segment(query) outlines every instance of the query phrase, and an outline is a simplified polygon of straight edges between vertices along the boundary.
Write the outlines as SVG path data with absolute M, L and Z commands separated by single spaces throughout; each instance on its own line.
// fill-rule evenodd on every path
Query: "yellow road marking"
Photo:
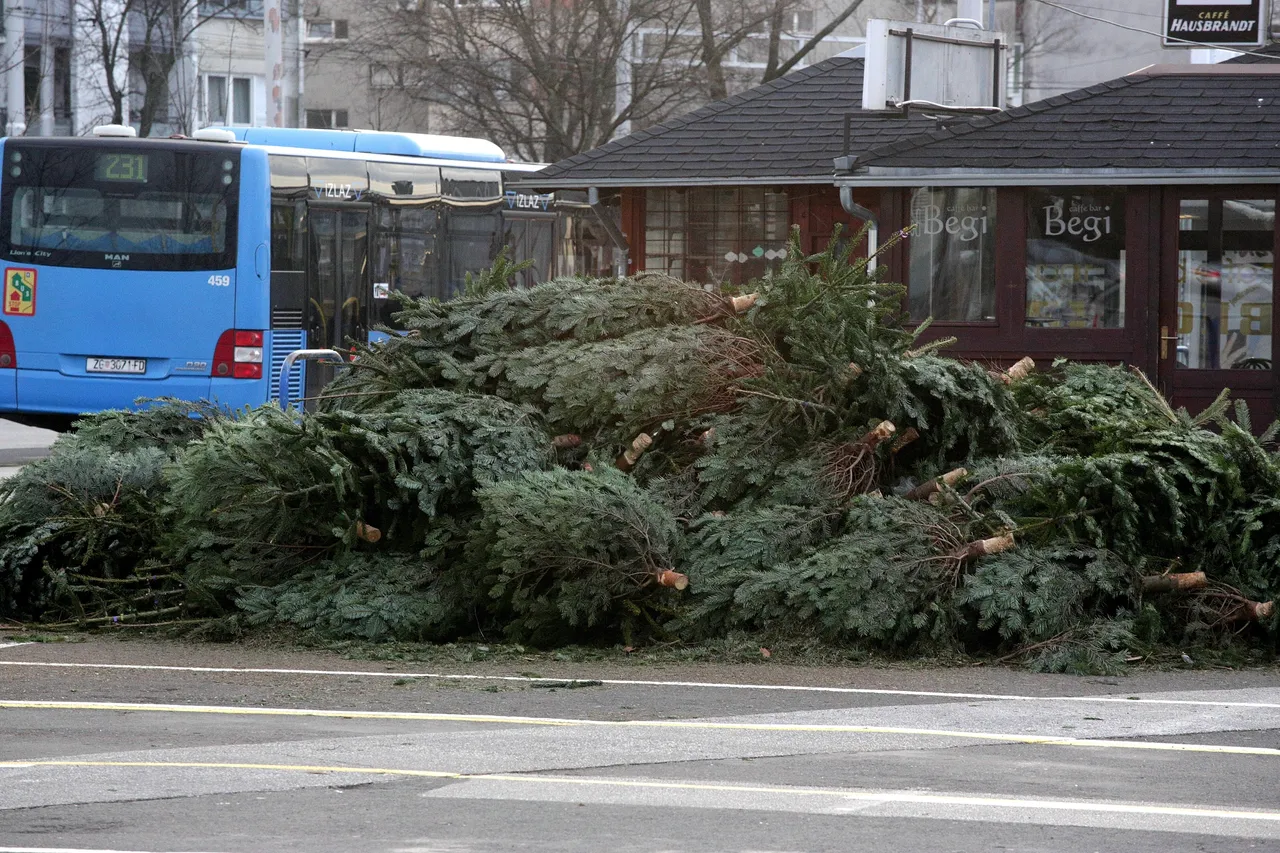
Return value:
M 871 803 L 899 803 L 1077 811 L 1280 822 L 1280 812 L 1238 810 L 1207 807 L 1077 800 L 1057 800 L 954 794 L 930 794 L 907 791 L 863 791 L 842 789 L 652 780 L 639 780 L 559 776 L 532 774 L 473 774 L 445 771 L 324 765 L 305 765 L 220 762 L 103 761 L 65 759 L 57 760 L 0 761 L 0 768 L 79 767 L 252 770 L 317 774 L 349 774 L 448 779 L 463 781 L 491 781 L 543 785 L 559 785 L 712 792 L 825 797 Z
M 173 768 L 178 769 L 219 769 L 281 771 L 312 773 L 349 773 L 369 775 L 391 775 L 458 779 L 465 778 L 465 774 L 455 772 L 403 769 L 250 763 L 242 762 L 175 762 L 153 761 L 120 761 L 57 759 L 43 760 L 20 760 L 0 761 L 0 768 L 65 767 Z
M 1031 745 L 1249 755 L 1275 757 L 1280 756 L 1278 748 L 1149 741 L 1126 741 L 1027 734 L 863 725 L 721 722 L 698 720 L 604 720 L 415 712 L 355 711 L 317 709 L 255 708 L 144 703 L 0 700 L 0 708 L 213 714 L 235 716 L 311 717 L 365 720 L 395 720 L 529 726 L 670 729 L 674 730 L 749 731 L 784 733 L 881 734 L 962 739 Z
M 403 720 L 517 724 L 524 725 L 558 725 L 596 724 L 603 721 L 487 715 L 475 715 L 414 712 L 274 708 L 164 704 L 158 703 L 85 702 L 20 700 L 0 700 L 0 708 L 72 710 L 105 710 L 110 711 L 196 713 L 200 714 L 337 718 L 346 719 Z

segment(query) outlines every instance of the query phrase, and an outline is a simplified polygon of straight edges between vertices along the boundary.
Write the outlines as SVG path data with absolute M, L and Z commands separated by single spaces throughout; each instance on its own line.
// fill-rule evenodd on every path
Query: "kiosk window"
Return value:
M 1123 328 L 1125 324 L 1125 247 L 1124 192 L 1120 190 L 1095 190 L 1049 189 L 1027 191 L 1026 294 L 1026 325 L 1042 328 Z
M 910 212 L 915 229 L 908 240 L 910 264 L 908 289 L 911 317 L 916 320 L 932 319 L 943 322 L 995 322 L 995 190 L 991 188 L 920 188 L 912 194 Z

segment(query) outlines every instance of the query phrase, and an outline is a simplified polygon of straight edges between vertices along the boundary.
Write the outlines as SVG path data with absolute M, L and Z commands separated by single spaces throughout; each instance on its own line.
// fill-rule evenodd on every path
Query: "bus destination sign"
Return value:
M 1267 13 L 1268 0 L 1166 0 L 1164 35 L 1164 47 L 1224 46 L 1229 47 L 1257 47 L 1264 44 L 1269 17 Z

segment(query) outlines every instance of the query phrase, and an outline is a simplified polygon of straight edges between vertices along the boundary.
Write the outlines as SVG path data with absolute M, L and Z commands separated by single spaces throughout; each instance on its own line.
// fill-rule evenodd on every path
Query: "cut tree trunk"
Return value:
M 1015 541 L 1012 532 L 1000 536 L 974 541 L 962 547 L 952 554 L 952 558 L 964 563 L 986 556 L 1003 552 L 1015 548 Z
M 897 436 L 890 449 L 891 453 L 896 454 L 912 443 L 920 438 L 920 434 L 915 427 L 910 427 Z
M 881 442 L 891 437 L 897 429 L 892 422 L 886 420 L 880 422 L 877 426 L 860 438 L 857 443 L 873 449 Z
M 1002 374 L 1002 380 L 1007 384 L 1015 382 L 1024 378 L 1035 370 L 1035 363 L 1033 359 L 1029 357 L 1024 357 Z
M 1146 576 L 1142 578 L 1141 587 L 1144 592 L 1169 592 L 1193 590 L 1204 588 L 1208 582 L 1205 572 L 1191 572 L 1187 573 L 1172 573 L 1154 576 Z
M 1228 621 L 1263 621 L 1268 619 L 1275 613 L 1275 601 L 1261 602 L 1245 601 L 1236 608 L 1228 617 Z
M 569 449 L 578 447 L 582 441 L 581 437 L 576 434 L 562 434 L 555 436 L 552 440 L 552 446 L 557 449 Z
M 926 500 L 941 490 L 944 486 L 951 487 L 968 475 L 968 470 L 962 467 L 948 472 L 938 477 L 927 481 L 906 492 L 905 497 L 912 500 Z
M 646 433 L 639 433 L 628 448 L 614 460 L 616 467 L 624 472 L 632 469 L 643 454 L 653 443 L 652 437 Z
M 687 588 L 689 584 L 687 575 L 669 569 L 665 569 L 656 573 L 656 577 L 658 585 L 679 590 L 683 590 Z

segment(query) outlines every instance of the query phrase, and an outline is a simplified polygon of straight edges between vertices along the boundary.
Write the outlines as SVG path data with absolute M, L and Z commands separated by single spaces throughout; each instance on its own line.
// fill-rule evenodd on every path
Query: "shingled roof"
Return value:
M 1280 63 L 1280 43 L 1272 43 L 1259 48 L 1250 48 L 1249 52 L 1224 60 L 1221 64 L 1246 64 L 1269 63 Z
M 1031 178 L 1050 178 L 1059 183 L 1166 182 L 1170 180 L 1227 177 L 1280 180 L 1280 67 L 1269 64 L 1221 64 L 1208 66 L 1157 66 L 1114 80 L 1010 110 L 961 122 L 942 129 L 877 147 L 838 165 L 851 173 L 839 183 L 894 185 L 972 181 L 980 175 L 984 184 Z
M 756 183 L 832 183 L 834 158 L 934 128 L 937 123 L 925 118 L 861 111 L 863 59 L 838 55 L 773 81 L 551 165 L 521 182 L 531 186 L 554 188 L 751 184 Z M 849 151 L 845 150 L 845 116 L 849 115 Z

